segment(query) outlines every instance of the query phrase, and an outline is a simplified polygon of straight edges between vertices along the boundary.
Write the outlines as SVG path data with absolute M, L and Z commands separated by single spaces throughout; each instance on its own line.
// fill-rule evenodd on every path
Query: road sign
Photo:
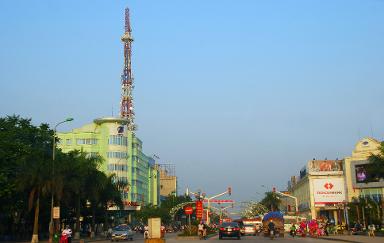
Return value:
M 196 201 L 196 217 L 197 219 L 201 219 L 203 216 L 203 202 L 201 201 Z
M 60 207 L 53 207 L 53 219 L 60 219 Z
M 193 212 L 193 208 L 189 206 L 186 206 L 184 209 L 184 213 L 187 215 L 191 215 Z

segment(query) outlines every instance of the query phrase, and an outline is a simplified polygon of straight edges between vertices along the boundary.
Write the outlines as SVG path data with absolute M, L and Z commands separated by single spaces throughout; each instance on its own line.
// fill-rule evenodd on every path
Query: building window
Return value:
M 72 144 L 72 140 L 70 139 L 66 139 L 66 145 L 71 145 Z
M 123 136 L 111 135 L 110 135 L 108 140 L 108 144 L 111 145 L 116 145 L 127 146 L 128 144 L 128 138 Z
M 107 152 L 107 158 L 117 158 L 121 159 L 129 157 L 127 156 L 129 155 L 125 152 L 121 152 L 109 151 L 111 152 Z
M 76 142 L 77 145 L 93 145 L 97 144 L 97 139 L 92 138 L 89 138 L 85 139 L 77 139 Z
M 128 167 L 127 165 L 115 164 L 108 164 L 108 170 L 111 171 L 128 171 Z

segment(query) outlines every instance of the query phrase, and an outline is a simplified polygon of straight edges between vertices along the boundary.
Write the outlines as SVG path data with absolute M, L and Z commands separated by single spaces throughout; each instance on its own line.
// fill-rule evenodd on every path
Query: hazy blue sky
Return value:
M 0 8 L 0 115 L 15 114 L 32 118 L 35 123 L 47 122 L 53 124 L 68 116 L 76 118 L 73 123 L 61 127 L 62 132 L 90 122 L 95 118 L 118 112 L 120 95 L 120 77 L 123 61 L 123 47 L 120 40 L 124 27 L 124 8 L 129 5 L 134 38 L 133 51 L 134 92 L 138 129 L 137 135 L 144 141 L 144 151 L 148 154 L 157 154 L 163 163 L 175 163 L 181 192 L 188 186 L 192 189 L 201 188 L 209 194 L 223 191 L 231 184 L 235 200 L 255 199 L 265 190 L 260 184 L 285 189 L 286 183 L 310 158 L 333 159 L 349 156 L 359 138 L 372 135 L 379 140 L 384 140 L 384 1 L 376 0 L 282 1 L 224 1 L 106 1 L 33 1 L 1 0 Z

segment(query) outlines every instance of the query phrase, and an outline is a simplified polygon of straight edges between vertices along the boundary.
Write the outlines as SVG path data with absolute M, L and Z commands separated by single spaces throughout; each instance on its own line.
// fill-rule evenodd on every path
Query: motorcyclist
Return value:
M 290 228 L 290 235 L 293 237 L 295 237 L 296 233 L 296 227 L 294 223 L 293 222 Z
M 275 233 L 275 224 L 274 224 L 272 219 L 270 219 L 270 222 L 268 224 L 268 228 L 269 232 L 271 235 L 271 237 L 273 237 Z

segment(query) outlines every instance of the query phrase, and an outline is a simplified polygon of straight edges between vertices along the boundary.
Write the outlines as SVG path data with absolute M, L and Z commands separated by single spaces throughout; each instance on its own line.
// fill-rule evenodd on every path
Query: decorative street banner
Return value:
M 232 200 L 224 200 L 216 199 L 212 199 L 210 200 L 209 201 L 211 203 L 219 203 L 217 204 L 226 203 L 233 203 L 236 201 Z M 208 203 L 208 201 L 209 200 L 205 199 L 203 201 L 204 203 Z
M 314 202 L 316 204 L 333 204 L 342 203 L 346 201 L 345 188 L 344 179 L 342 178 L 331 178 L 327 179 L 313 179 Z
M 203 215 L 203 202 L 201 201 L 196 201 L 196 218 L 198 219 L 202 219 Z

